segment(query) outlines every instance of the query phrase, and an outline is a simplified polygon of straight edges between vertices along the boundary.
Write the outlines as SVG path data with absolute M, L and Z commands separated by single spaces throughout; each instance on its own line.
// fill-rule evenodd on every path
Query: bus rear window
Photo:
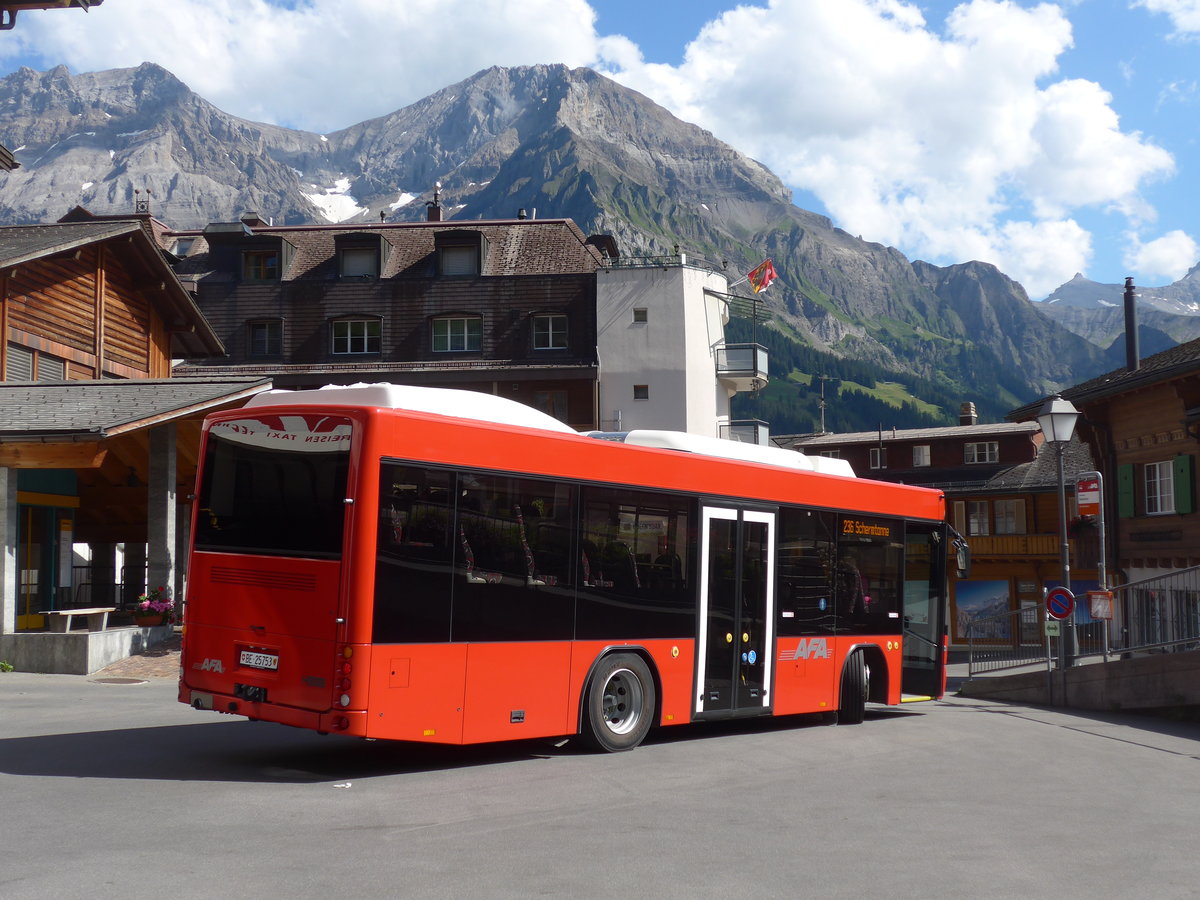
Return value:
M 210 430 L 202 467 L 194 543 L 196 550 L 283 556 L 337 557 L 341 554 L 352 421 L 347 418 L 320 414 L 294 414 L 251 417 L 214 423 Z

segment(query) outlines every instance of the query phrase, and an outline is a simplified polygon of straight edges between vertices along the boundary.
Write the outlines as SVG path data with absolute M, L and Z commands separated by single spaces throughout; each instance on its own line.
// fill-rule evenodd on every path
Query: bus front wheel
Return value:
M 866 663 L 865 655 L 861 652 L 853 652 L 847 657 L 841 679 L 841 693 L 837 717 L 838 724 L 861 724 L 865 717 L 865 709 L 869 683 L 869 670 Z
M 649 668 L 641 657 L 633 654 L 614 654 L 603 659 L 597 667 L 590 682 L 586 699 L 582 733 L 586 742 L 595 749 L 607 752 L 614 752 L 632 749 L 641 743 L 652 725 L 655 706 L 655 686 Z

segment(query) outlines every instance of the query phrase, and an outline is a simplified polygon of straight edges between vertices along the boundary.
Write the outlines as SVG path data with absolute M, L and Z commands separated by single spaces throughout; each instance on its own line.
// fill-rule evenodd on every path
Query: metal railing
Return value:
M 1200 567 L 1193 567 L 1113 588 L 1112 620 L 1090 618 L 1086 591 L 1077 596 L 1074 630 L 1075 659 L 1126 657 L 1134 654 L 1200 649 Z M 1059 641 L 1070 640 L 1071 628 L 1066 621 L 1059 624 L 1060 637 L 1047 636 L 1045 606 L 1040 604 L 971 619 L 965 623 L 968 645 L 968 676 L 1027 667 L 1052 668 L 1059 657 Z
M 768 371 L 768 351 L 764 346 L 753 343 L 741 343 L 739 344 L 726 344 L 715 348 L 716 368 L 719 376 L 741 376 L 766 380 Z
M 719 436 L 724 439 L 764 446 L 771 446 L 770 442 L 769 423 L 756 419 L 748 420 L 734 420 L 726 424 L 719 425 Z

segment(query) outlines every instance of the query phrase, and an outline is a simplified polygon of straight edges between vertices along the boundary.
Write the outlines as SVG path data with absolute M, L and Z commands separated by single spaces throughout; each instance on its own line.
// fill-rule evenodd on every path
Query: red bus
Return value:
M 362 385 L 259 395 L 242 409 L 212 414 L 205 422 L 194 507 L 179 700 L 196 708 L 358 737 L 459 744 L 574 734 L 608 752 L 636 747 L 651 727 L 746 716 L 826 713 L 844 723 L 862 722 L 866 701 L 895 705 L 908 697 L 937 698 L 944 692 L 947 533 L 941 492 L 855 478 L 842 461 L 670 432 L 583 435 L 525 406 L 489 395 L 441 389 Z

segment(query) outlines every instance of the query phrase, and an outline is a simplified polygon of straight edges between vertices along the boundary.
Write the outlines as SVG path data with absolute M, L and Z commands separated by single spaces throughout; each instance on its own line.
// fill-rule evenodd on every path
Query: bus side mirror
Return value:
M 956 574 L 958 579 L 964 579 L 969 577 L 971 565 L 971 555 L 970 548 L 966 541 L 960 539 L 954 541 L 954 545 L 956 566 Z

